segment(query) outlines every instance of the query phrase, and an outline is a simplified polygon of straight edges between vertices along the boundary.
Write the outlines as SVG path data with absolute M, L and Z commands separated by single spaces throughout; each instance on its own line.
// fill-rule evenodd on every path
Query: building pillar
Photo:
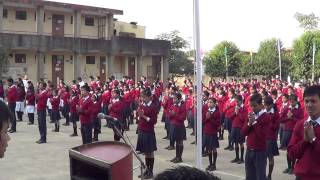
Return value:
M 105 27 L 106 33 L 106 40 L 108 40 L 112 39 L 114 30 L 114 23 L 113 16 L 114 15 L 110 14 L 106 17 L 106 29 Z
M 135 82 L 138 83 L 136 82 L 140 81 L 142 74 L 143 76 L 142 71 L 142 60 L 143 60 L 142 56 L 138 55 L 136 59 L 135 68 L 136 68 L 135 71 Z
M 36 76 L 38 81 L 42 78 L 44 78 L 44 68 L 45 68 L 44 64 L 44 60 L 45 56 L 43 52 L 38 52 L 37 55 L 37 62 L 36 60 L 37 66 L 37 76 Z
M 73 17 L 74 17 L 73 31 L 75 39 L 76 38 L 80 38 L 81 36 L 81 11 L 77 10 L 74 13 Z
M 108 55 L 107 58 L 107 74 L 109 78 L 111 75 L 113 75 L 112 66 L 113 68 L 113 62 L 114 56 Z
M 39 35 L 43 35 L 44 29 L 44 7 L 42 6 L 38 6 L 36 12 L 36 21 L 37 19 L 36 26 L 37 34 Z
M 3 0 L 0 0 L 0 34 L 2 32 L 3 28 Z
M 81 61 L 81 55 L 78 53 L 74 53 L 73 58 L 73 74 L 74 78 L 72 79 L 78 79 L 76 78 L 80 77 L 80 73 Z
M 166 87 L 167 80 L 169 75 L 169 70 L 168 57 L 162 56 L 161 59 L 161 80 L 164 84 L 164 87 Z

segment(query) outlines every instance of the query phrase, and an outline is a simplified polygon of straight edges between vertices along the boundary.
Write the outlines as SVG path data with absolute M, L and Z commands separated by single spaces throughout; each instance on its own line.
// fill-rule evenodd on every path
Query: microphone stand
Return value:
M 126 144 L 130 146 L 133 152 L 133 153 L 137 159 L 140 163 L 141 179 L 142 180 L 144 179 L 143 174 L 143 169 L 147 168 L 146 167 L 143 161 L 139 156 L 131 142 L 125 139 L 125 138 L 122 134 L 121 132 L 114 123 L 114 120 L 111 124 L 112 126 L 120 137 L 123 139 Z M 113 117 L 112 119 L 114 119 Z

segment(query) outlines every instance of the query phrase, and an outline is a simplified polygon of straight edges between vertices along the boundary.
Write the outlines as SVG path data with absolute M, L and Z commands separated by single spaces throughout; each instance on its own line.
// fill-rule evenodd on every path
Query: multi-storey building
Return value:
M 151 80 L 157 77 L 163 80 L 167 78 L 168 74 L 168 60 L 170 44 L 168 41 L 145 39 L 145 27 L 137 25 L 135 22 L 128 23 L 120 22 L 114 19 L 114 15 L 122 15 L 123 11 L 119 10 L 95 7 L 38 0 L 0 0 L 0 45 L 7 49 L 9 57 L 8 71 L 1 76 L 21 77 L 26 73 L 31 80 L 37 80 L 42 78 L 56 82 L 61 78 L 68 82 L 79 77 L 87 78 L 92 75 L 100 77 L 103 82 L 109 75 L 114 75 L 119 78 L 126 74 L 137 81 L 143 74 Z

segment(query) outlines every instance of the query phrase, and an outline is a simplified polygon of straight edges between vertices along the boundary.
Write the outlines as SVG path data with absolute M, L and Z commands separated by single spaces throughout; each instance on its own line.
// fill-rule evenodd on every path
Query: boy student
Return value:
M 302 120 L 296 123 L 292 135 L 288 148 L 288 154 L 291 159 L 298 159 L 294 167 L 294 172 L 297 177 L 297 180 L 318 180 L 320 176 L 320 170 L 319 172 L 320 164 L 320 155 L 319 157 L 320 149 L 320 85 L 315 85 L 306 88 L 303 97 L 306 110 L 308 114 L 307 119 Z
M 267 144 L 266 131 L 269 126 L 268 124 L 270 117 L 263 109 L 262 98 L 261 94 L 253 94 L 250 98 L 250 109 L 253 111 L 248 114 L 248 118 L 243 127 L 242 128 L 241 133 L 245 136 L 247 136 L 247 142 L 246 140 L 247 150 L 245 156 L 245 164 L 246 180 L 266 180 L 266 170 L 267 158 L 266 149 Z

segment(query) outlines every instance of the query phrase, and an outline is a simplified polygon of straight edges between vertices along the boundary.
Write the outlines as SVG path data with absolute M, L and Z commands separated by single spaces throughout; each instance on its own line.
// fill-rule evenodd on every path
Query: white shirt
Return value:
M 319 124 L 317 125 L 320 125 L 320 115 L 318 118 L 313 121 L 315 121 Z M 310 116 L 309 116 L 307 120 L 307 122 L 310 122 L 312 120 Z

